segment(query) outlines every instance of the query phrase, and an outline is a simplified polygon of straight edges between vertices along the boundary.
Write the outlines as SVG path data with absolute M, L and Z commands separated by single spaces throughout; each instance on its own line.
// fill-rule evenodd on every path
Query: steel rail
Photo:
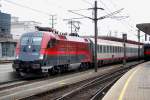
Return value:
M 126 68 L 121 68 L 114 71 L 110 73 L 111 72 L 102 75 L 99 77 L 91 81 L 80 87 L 76 88 L 76 89 L 69 92 L 56 99 L 57 100 L 63 100 L 71 98 L 73 95 L 78 94 L 78 92 L 83 91 L 85 91 L 83 90 L 91 87 L 96 85 L 94 84 L 99 84 L 97 83 L 102 84 L 106 83 L 105 82 L 110 80 L 114 78 L 115 76 L 115 79 L 118 75 L 123 74 L 125 69 L 131 69 L 128 67 Z

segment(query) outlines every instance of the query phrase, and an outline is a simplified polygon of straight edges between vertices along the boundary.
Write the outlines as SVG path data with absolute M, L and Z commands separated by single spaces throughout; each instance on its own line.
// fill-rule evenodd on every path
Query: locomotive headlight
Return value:
M 16 59 L 20 58 L 18 57 L 20 56 L 16 55 Z
M 44 56 L 42 55 L 44 54 L 40 54 L 39 59 L 42 60 Z

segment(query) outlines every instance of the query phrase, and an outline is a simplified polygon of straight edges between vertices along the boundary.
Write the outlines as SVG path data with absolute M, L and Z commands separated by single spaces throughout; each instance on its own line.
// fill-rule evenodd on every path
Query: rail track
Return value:
M 98 97 L 104 93 L 103 90 L 104 90 L 114 83 L 117 80 L 127 71 L 131 68 L 121 68 L 118 70 L 112 71 L 111 73 L 107 73 L 89 82 L 82 86 L 67 93 L 56 99 L 57 100 L 76 100 L 74 99 L 79 100 L 98 100 Z
M 12 80 L 5 82 L 0 83 L 0 91 L 6 89 L 13 88 L 14 87 L 23 85 L 28 84 L 35 82 L 41 81 L 54 78 L 61 76 L 63 76 L 71 74 L 76 73 L 76 71 L 70 71 L 70 72 L 58 74 L 46 77 L 39 77 L 33 78 L 35 77 L 31 78 L 27 78 L 19 77 L 13 80 Z M 85 71 L 87 70 L 79 70 L 81 71 L 77 71 L 80 72 Z M 102 68 L 104 69 L 107 67 Z
M 111 86 L 126 72 L 134 66 L 140 63 L 130 63 L 128 67 L 122 68 L 124 67 L 117 68 L 119 69 L 114 69 L 110 71 L 106 72 L 108 73 L 103 74 L 91 79 L 82 81 L 77 83 L 65 86 L 62 87 L 64 88 L 55 89 L 51 91 L 46 91 L 46 92 L 34 95 L 33 96 L 22 99 L 21 100 L 53 100 L 91 100 L 100 100 Z

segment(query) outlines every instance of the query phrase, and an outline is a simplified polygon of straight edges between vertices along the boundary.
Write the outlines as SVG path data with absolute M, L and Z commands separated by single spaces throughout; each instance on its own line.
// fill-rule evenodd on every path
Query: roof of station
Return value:
M 136 27 L 141 31 L 149 35 L 150 35 L 150 23 L 140 23 L 142 24 L 137 24 Z

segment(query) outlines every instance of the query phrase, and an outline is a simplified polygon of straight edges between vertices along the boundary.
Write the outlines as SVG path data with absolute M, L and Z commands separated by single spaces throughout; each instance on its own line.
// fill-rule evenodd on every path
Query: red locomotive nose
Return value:
M 50 36 L 49 33 L 44 33 L 42 38 L 41 45 L 40 54 L 45 54 L 46 51 L 45 51 L 47 47 L 48 41 L 50 40 Z

